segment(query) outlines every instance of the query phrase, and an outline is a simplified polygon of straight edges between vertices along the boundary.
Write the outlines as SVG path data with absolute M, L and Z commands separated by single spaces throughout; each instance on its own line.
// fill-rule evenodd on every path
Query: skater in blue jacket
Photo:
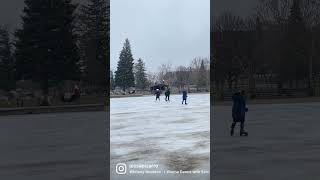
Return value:
M 188 95 L 187 97 L 187 91 L 185 90 L 183 90 L 182 95 L 183 93 L 182 97 L 183 101 L 182 99 L 182 105 L 185 101 L 185 105 L 187 105 L 187 99 Z

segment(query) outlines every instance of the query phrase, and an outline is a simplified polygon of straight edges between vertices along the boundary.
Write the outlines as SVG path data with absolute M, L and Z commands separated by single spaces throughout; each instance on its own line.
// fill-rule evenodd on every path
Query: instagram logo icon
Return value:
M 126 174 L 127 168 L 126 164 L 122 163 L 118 163 L 116 166 L 116 173 L 122 175 Z

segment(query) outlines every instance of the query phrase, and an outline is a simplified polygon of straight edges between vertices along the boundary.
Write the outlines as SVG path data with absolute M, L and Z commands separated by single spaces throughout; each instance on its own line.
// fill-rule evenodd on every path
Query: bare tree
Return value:
M 175 72 L 176 76 L 176 80 L 175 84 L 180 88 L 180 90 L 189 86 L 189 81 L 190 77 L 191 67 L 188 68 L 184 66 L 181 66 L 177 67 Z
M 213 60 L 214 58 L 213 67 L 214 67 L 213 72 L 214 77 L 213 78 L 216 82 L 216 87 L 221 90 L 221 86 L 223 88 L 224 80 L 228 80 L 229 88 L 232 88 L 234 83 L 236 87 L 241 73 L 245 73 L 248 63 L 248 50 L 249 46 L 248 46 L 250 38 L 248 38 L 248 32 L 252 31 L 255 27 L 255 23 L 253 18 L 248 18 L 244 19 L 229 12 L 226 12 L 221 15 L 215 18 L 213 36 L 215 37 L 213 40 Z
M 281 32 L 286 32 L 290 30 L 288 26 L 290 16 L 293 4 L 294 3 L 298 4 L 301 12 L 302 20 L 307 32 L 306 33 L 307 40 L 309 45 L 307 45 L 309 50 L 308 55 L 309 58 L 308 63 L 308 68 L 309 76 L 308 74 L 309 87 L 311 90 L 311 82 L 313 71 L 313 66 L 314 62 L 313 58 L 315 53 L 315 28 L 320 22 L 320 1 L 316 0 L 261 0 L 256 10 L 256 16 L 265 24 L 272 25 L 278 28 L 278 35 Z
M 225 12 L 219 16 L 215 18 L 214 24 L 213 31 L 219 32 L 234 31 L 239 31 L 244 30 L 247 28 L 245 23 L 243 19 L 239 16 L 235 16 L 235 15 L 229 12 Z
M 297 1 L 297 0 L 265 0 L 260 0 L 260 2 L 256 9 L 256 16 L 260 18 L 259 19 L 265 23 L 274 23 L 278 25 L 282 25 L 287 24 L 288 19 L 290 14 L 290 8 L 292 5 L 293 1 Z M 307 26 L 313 26 L 317 24 L 319 24 L 320 18 L 319 20 L 320 14 L 320 1 L 316 0 L 298 0 L 300 7 L 301 7 L 301 11 L 303 19 Z
M 275 23 L 278 25 L 285 24 L 290 13 L 290 9 L 291 1 L 293 0 L 260 0 L 260 2 L 256 9 L 256 16 L 260 18 L 259 19 L 265 23 Z
M 149 72 L 147 74 L 147 78 L 150 85 L 156 84 L 158 79 L 157 75 L 155 74 L 157 73 Z
M 190 84 L 196 85 L 199 83 L 199 79 L 202 78 L 203 78 L 203 81 L 206 81 L 207 86 L 209 84 L 210 76 L 210 60 L 209 62 L 208 58 L 202 57 L 198 57 L 193 59 L 190 65 L 191 69 L 191 73 Z M 203 69 L 201 69 L 202 63 L 203 65 Z
M 163 82 L 167 84 L 171 84 L 173 79 L 172 80 L 172 76 L 170 75 L 172 71 L 172 66 L 169 62 L 168 64 L 163 64 L 159 67 L 158 78 L 158 82 L 163 83 Z
M 193 59 L 190 66 L 191 66 L 192 70 L 194 70 L 198 71 L 200 69 L 201 63 L 201 61 L 205 58 L 199 57 L 197 57 Z

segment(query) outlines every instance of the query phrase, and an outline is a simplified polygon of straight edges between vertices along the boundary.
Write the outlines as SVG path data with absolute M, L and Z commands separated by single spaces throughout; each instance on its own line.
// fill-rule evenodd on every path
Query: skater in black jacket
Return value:
M 231 131 L 230 133 L 232 137 L 234 133 L 234 129 L 237 122 L 240 122 L 240 136 L 247 136 L 248 134 L 244 129 L 245 118 L 245 114 L 248 110 L 247 106 L 246 108 L 245 91 L 242 90 L 242 91 L 235 93 L 232 97 L 233 103 L 232 110 L 232 114 L 233 122 L 231 126 Z
M 160 102 L 160 90 L 158 88 L 155 93 L 156 97 L 156 101 L 159 100 Z
M 168 88 L 165 93 L 165 101 L 170 101 L 170 89 Z

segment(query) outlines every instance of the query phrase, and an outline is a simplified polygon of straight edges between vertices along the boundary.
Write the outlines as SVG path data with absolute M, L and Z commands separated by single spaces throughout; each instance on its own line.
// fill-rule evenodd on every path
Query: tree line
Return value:
M 127 38 L 124 43 L 123 48 L 120 53 L 119 60 L 117 66 L 117 70 L 114 72 L 110 71 L 110 87 L 112 91 L 117 87 L 121 88 L 124 91 L 129 88 L 134 87 L 140 90 L 149 90 L 150 86 L 158 84 L 165 84 L 171 87 L 176 87 L 180 88 L 193 86 L 198 89 L 203 88 L 208 90 L 210 82 L 210 64 L 207 58 L 198 57 L 193 59 L 189 67 L 179 66 L 173 69 L 171 64 L 163 64 L 158 68 L 158 72 L 147 72 L 144 61 L 140 57 L 135 64 L 132 52 L 130 43 Z
M 70 0 L 24 0 L 25 5 L 22 15 L 22 25 L 13 34 L 12 40 L 6 27 L 1 26 L 0 31 L 0 77 L 1 79 L 0 88 L 7 90 L 14 90 L 16 82 L 22 80 L 31 80 L 40 85 L 44 98 L 43 104 L 48 104 L 46 97 L 49 95 L 49 88 L 57 86 L 64 80 L 70 80 L 83 81 L 100 87 L 105 90 L 109 82 L 109 76 L 108 72 L 109 64 L 109 2 L 106 0 L 89 0 L 84 4 L 77 4 Z
M 298 84 L 304 81 L 311 90 L 312 79 L 320 72 L 319 52 L 320 36 L 320 2 L 312 0 L 280 0 L 276 1 L 270 0 L 264 0 L 259 3 L 254 14 L 247 17 L 241 17 L 229 12 L 225 12 L 216 17 L 212 29 L 212 67 L 213 75 L 212 79 L 217 90 L 222 90 L 226 81 L 230 89 L 237 87 L 238 80 L 245 77 L 249 80 L 249 89 L 254 92 L 255 86 L 254 75 L 260 75 L 265 76 L 266 80 L 271 75 L 277 82 L 279 90 L 285 85 L 293 86 L 293 84 Z

